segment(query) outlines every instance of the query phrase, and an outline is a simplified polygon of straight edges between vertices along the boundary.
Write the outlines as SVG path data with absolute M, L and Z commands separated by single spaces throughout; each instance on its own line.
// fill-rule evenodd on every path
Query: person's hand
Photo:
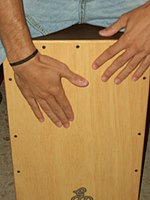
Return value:
M 132 80 L 137 81 L 149 67 L 150 63 L 150 2 L 129 12 L 123 15 L 113 24 L 107 28 L 98 33 L 102 36 L 111 36 L 113 35 L 123 28 L 125 28 L 125 31 L 121 38 L 111 46 L 107 49 L 92 63 L 93 69 L 97 69 L 101 66 L 107 61 L 122 51 L 121 55 L 119 55 L 105 71 L 101 78 L 103 81 L 107 81 L 119 68 L 124 67 L 119 74 L 115 78 L 115 83 L 118 84 L 122 82 L 134 69 L 135 71 L 132 76 Z
M 14 75 L 17 85 L 33 111 L 35 115 L 41 122 L 45 120 L 40 109 L 40 106 L 42 109 L 52 121 L 56 126 L 61 127 L 62 125 L 66 128 L 70 127 L 69 126 L 69 122 L 73 120 L 74 116 L 73 111 L 69 102 L 66 96 L 61 82 L 61 78 L 65 78 L 69 80 L 73 84 L 80 87 L 84 87 L 88 85 L 88 81 L 78 75 L 74 73 L 63 63 L 53 58 L 38 53 L 36 57 L 25 63 L 13 68 L 14 70 Z

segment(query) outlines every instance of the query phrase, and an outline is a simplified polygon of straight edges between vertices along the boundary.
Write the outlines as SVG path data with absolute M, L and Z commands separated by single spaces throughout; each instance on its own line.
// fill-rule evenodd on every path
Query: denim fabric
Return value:
M 23 0 L 26 20 L 32 37 L 40 36 L 44 35 L 61 30 L 68 27 L 78 23 L 86 23 L 106 27 L 118 19 L 122 14 L 139 6 L 147 2 L 147 0 L 134 0 L 136 1 L 130 0 L 41 0 Z M 0 41 L 0 62 L 1 64 L 5 57 L 5 51 Z

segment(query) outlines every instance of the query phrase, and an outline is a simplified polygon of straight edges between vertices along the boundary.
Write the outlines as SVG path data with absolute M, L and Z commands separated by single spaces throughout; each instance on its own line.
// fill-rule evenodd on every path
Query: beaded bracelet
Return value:
M 38 52 L 37 48 L 31 55 L 19 61 L 12 63 L 8 63 L 12 66 L 16 66 L 24 63 L 28 61 L 34 57 Z

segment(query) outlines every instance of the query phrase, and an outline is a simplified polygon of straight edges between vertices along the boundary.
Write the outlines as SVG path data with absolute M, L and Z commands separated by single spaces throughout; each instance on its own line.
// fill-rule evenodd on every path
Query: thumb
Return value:
M 100 35 L 103 36 L 111 36 L 115 34 L 123 28 L 125 28 L 127 24 L 127 17 L 128 16 L 124 15 L 122 16 L 114 23 L 108 27 L 100 31 L 99 32 Z
M 89 83 L 86 79 L 79 75 L 73 72 L 68 68 L 67 67 L 67 71 L 63 74 L 63 77 L 67 79 L 73 84 L 76 86 L 80 87 L 84 87 L 88 86 Z

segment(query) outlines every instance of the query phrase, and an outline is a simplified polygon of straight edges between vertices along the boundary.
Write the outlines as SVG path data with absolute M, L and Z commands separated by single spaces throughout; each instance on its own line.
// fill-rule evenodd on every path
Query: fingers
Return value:
M 53 113 L 57 116 L 61 123 L 65 128 L 68 128 L 70 124 L 69 121 L 71 121 L 75 118 L 73 117 L 74 115 L 72 109 L 69 103 L 69 102 L 65 96 L 66 95 L 60 94 L 55 97 L 50 95 L 48 99 L 47 97 L 47 102 Z M 63 106 L 64 105 L 66 106 Z
M 30 106 L 33 112 L 37 118 L 40 122 L 44 122 L 44 117 L 40 109 L 41 106 L 41 108 L 47 115 L 51 120 L 57 127 L 61 127 L 62 125 L 66 128 L 68 128 L 70 125 L 70 121 L 73 121 L 74 117 L 74 113 L 73 112 L 70 104 L 62 88 L 62 91 L 60 90 L 59 94 L 48 95 L 46 98 L 34 97 L 34 95 L 28 92 L 25 91 L 27 90 L 22 89 L 22 93 L 25 98 Z M 40 108 L 39 106 L 40 104 Z
M 20 79 L 18 75 L 14 74 L 14 76 L 16 83 L 22 94 L 30 106 L 34 114 L 40 122 L 43 122 L 44 121 L 44 117 L 40 109 L 38 104 L 35 100 L 32 93 L 30 91 L 26 85 L 23 85 L 23 83 Z
M 44 117 L 40 109 L 41 106 L 42 109 L 56 126 L 59 127 L 63 126 L 62 125 L 66 128 L 68 128 L 70 125 L 69 121 L 73 121 L 74 117 L 74 113 L 73 112 L 70 104 L 65 94 L 60 94 L 55 97 L 51 95 L 49 95 L 49 97 L 45 99 L 39 98 L 36 99 L 27 97 L 24 94 L 24 96 L 29 104 L 33 112 L 39 121 L 42 122 L 44 121 Z M 40 104 L 40 107 L 39 106 Z
M 122 54 L 115 60 L 113 62 L 107 69 L 102 76 L 102 80 L 105 81 L 106 81 L 120 68 L 124 65 L 133 57 L 134 53 L 131 54 L 131 52 L 127 50 L 128 51 L 126 51 Z M 128 66 L 127 64 L 127 67 L 123 70 L 122 71 L 117 77 L 115 80 L 115 83 L 118 84 L 126 77 L 130 74 L 129 73 L 133 70 L 133 68 L 137 66 L 137 65 L 143 57 L 143 55 L 141 56 L 136 56 Z
M 115 55 L 124 49 L 124 45 L 122 45 L 122 40 L 119 40 L 107 49 L 94 61 L 92 65 L 93 69 L 97 69 L 102 65 L 108 60 L 115 56 Z
M 120 30 L 123 28 L 125 28 L 127 24 L 127 19 L 128 19 L 126 15 L 122 15 L 117 21 L 105 29 L 104 29 L 100 31 L 99 32 L 100 35 L 103 36 L 111 36 L 115 34 Z
M 139 67 L 133 75 L 132 79 L 136 81 L 137 80 L 142 76 L 145 71 L 149 68 L 150 64 L 150 55 L 148 55 L 143 61 L 143 63 L 142 61 Z
M 40 99 L 39 97 L 38 102 L 43 110 L 52 121 L 57 127 L 61 127 L 62 125 L 63 124 L 65 128 L 68 128 L 69 127 L 69 123 L 67 118 L 66 116 L 56 101 L 54 97 L 50 95 L 48 99 L 47 100 L 46 102 L 44 99 Z
M 62 109 L 66 116 L 69 121 L 73 121 L 74 119 L 74 114 L 71 106 L 69 100 L 68 100 L 62 87 L 61 86 L 62 92 L 57 96 L 55 96 L 56 100 Z
M 61 85 L 58 92 L 60 93 L 56 92 L 52 94 L 54 95 L 50 94 L 45 98 L 37 98 L 37 101 L 42 109 L 52 121 L 56 126 L 61 127 L 62 125 L 66 128 L 68 128 L 70 125 L 70 121 L 73 121 L 74 117 L 74 114 L 70 104 L 68 100 L 62 87 Z
M 115 79 L 115 83 L 117 84 L 121 83 L 124 79 L 126 79 L 131 72 L 138 66 L 142 59 L 143 60 L 145 56 L 145 54 L 141 53 L 133 57 L 123 70 L 119 73 Z
M 37 118 L 40 122 L 44 122 L 44 117 L 40 109 L 38 103 L 34 100 L 36 99 L 32 98 L 25 97 L 33 112 Z
M 131 72 L 138 67 L 138 68 L 134 74 L 132 78 L 134 80 L 138 80 L 148 68 L 150 65 L 150 55 L 146 57 L 147 56 L 143 53 L 140 53 L 135 56 L 134 56 L 129 52 L 125 52 L 114 61 L 111 66 L 107 68 L 107 69 L 102 76 L 102 80 L 105 81 L 106 81 L 121 67 L 125 64 L 127 63 L 127 64 L 124 68 L 117 76 L 115 79 L 115 82 L 116 84 L 120 84 L 124 79 L 126 79 Z M 128 63 L 126 62 L 129 61 Z

